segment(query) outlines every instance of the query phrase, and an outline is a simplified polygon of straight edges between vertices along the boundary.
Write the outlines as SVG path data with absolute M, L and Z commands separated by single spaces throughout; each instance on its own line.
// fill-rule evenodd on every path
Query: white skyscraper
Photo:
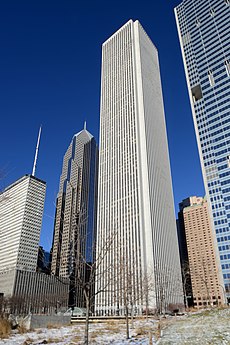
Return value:
M 43 212 L 46 188 L 46 183 L 43 181 L 31 175 L 25 175 L 7 188 L 0 194 L 0 292 L 8 293 L 10 294 L 13 287 L 14 276 L 15 269 L 29 270 L 35 272 L 37 265 L 37 260 L 39 243 Z M 11 278 L 6 278 L 8 271 Z
M 180 273 L 179 255 L 177 238 L 166 130 L 157 50 L 138 21 L 130 20 L 104 43 L 102 49 L 101 111 L 100 118 L 99 196 L 98 211 L 97 253 L 101 252 L 105 242 L 109 237 L 113 239 L 113 243 L 106 256 L 103 267 L 98 268 L 96 284 L 97 289 L 105 287 L 105 291 L 97 295 L 96 302 L 96 309 L 98 313 L 124 313 L 125 294 L 128 290 L 128 303 L 137 313 L 141 313 L 145 306 L 144 288 L 146 273 L 154 282 L 154 291 L 149 292 L 149 307 L 161 309 L 170 303 L 183 303 Z

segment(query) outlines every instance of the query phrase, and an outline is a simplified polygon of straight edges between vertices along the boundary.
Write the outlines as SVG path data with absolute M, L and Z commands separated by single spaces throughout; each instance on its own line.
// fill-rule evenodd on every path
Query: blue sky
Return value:
M 1 122 L 0 143 L 0 167 L 6 171 L 7 175 L 1 183 L 3 188 L 26 173 L 31 173 L 39 126 L 42 122 L 43 128 L 36 176 L 47 181 L 47 191 L 41 237 L 41 243 L 46 249 L 50 249 L 52 239 L 56 196 L 58 188 L 63 156 L 74 133 L 81 130 L 86 119 L 88 129 L 98 140 L 99 126 L 101 45 L 105 40 L 130 19 L 138 19 L 158 49 L 160 63 L 173 183 L 175 206 L 177 211 L 179 202 L 184 198 L 191 195 L 204 195 L 204 190 L 191 113 L 173 10 L 179 2 L 174 0 L 148 1 L 122 1 L 110 2 L 106 1 L 48 0 L 19 1 L 3 0 L 0 4 L 0 113 Z

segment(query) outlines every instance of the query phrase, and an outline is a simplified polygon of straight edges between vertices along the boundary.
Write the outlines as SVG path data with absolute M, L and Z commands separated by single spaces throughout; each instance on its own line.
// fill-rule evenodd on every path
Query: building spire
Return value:
M 35 174 L 37 162 L 38 153 L 39 149 L 40 139 L 42 127 L 42 125 L 40 125 L 38 137 L 36 148 L 34 161 L 32 173 L 32 176 L 35 176 Z
M 84 121 L 84 130 L 86 130 L 86 121 Z

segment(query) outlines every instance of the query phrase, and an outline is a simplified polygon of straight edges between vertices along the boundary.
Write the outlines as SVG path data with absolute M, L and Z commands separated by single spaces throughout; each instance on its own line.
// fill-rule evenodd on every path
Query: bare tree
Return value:
M 212 296 L 215 292 L 211 284 L 211 281 L 214 281 L 219 270 L 214 267 L 213 266 L 212 261 L 202 256 L 199 262 L 199 265 L 195 265 L 189 264 L 190 272 L 191 274 L 192 288 L 196 279 L 204 301 L 206 298 L 205 305 L 210 305 L 211 307 L 213 303 L 212 301 L 211 294 Z M 218 296 L 216 296 L 216 300 L 215 302 L 218 306 Z M 195 289 L 194 288 L 194 293 L 196 293 Z
M 192 298 L 192 291 L 191 274 L 189 264 L 190 263 L 186 261 L 182 264 L 181 271 L 182 278 L 183 290 L 184 298 L 185 308 L 188 309 L 188 298 Z
M 114 241 L 116 234 L 113 233 L 103 238 L 102 245 L 96 252 L 96 239 L 92 243 L 90 248 L 85 248 L 86 235 L 82 229 L 84 226 L 87 219 L 84 210 L 81 209 L 78 215 L 76 222 L 75 237 L 74 242 L 72 245 L 72 262 L 73 268 L 71 272 L 71 277 L 73 284 L 72 288 L 75 293 L 82 291 L 85 302 L 86 312 L 86 316 L 84 338 L 84 344 L 89 345 L 89 320 L 90 314 L 94 309 L 95 296 L 110 289 L 110 281 L 102 279 L 103 276 L 110 275 L 112 280 L 114 264 L 113 263 L 105 264 L 106 258 L 110 251 Z M 88 261 L 88 256 L 90 250 L 92 261 Z

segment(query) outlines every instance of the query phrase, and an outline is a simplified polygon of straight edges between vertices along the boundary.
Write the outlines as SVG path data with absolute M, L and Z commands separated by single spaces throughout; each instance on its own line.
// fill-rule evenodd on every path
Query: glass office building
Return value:
M 82 286 L 76 282 L 76 275 L 80 274 L 82 280 L 86 282 L 88 274 L 87 265 L 79 265 L 80 258 L 86 263 L 92 263 L 96 236 L 97 197 L 98 159 L 98 147 L 94 138 L 85 128 L 74 136 L 64 156 L 59 191 L 56 203 L 56 211 L 52 252 L 52 257 L 51 272 L 59 277 L 70 278 L 71 282 L 69 304 L 84 307 L 84 299 Z
M 202 169 L 206 193 L 208 198 L 216 236 L 227 298 L 230 299 L 230 183 L 230 4 L 229 0 L 185 0 L 175 8 L 176 19 L 188 88 L 194 123 Z

